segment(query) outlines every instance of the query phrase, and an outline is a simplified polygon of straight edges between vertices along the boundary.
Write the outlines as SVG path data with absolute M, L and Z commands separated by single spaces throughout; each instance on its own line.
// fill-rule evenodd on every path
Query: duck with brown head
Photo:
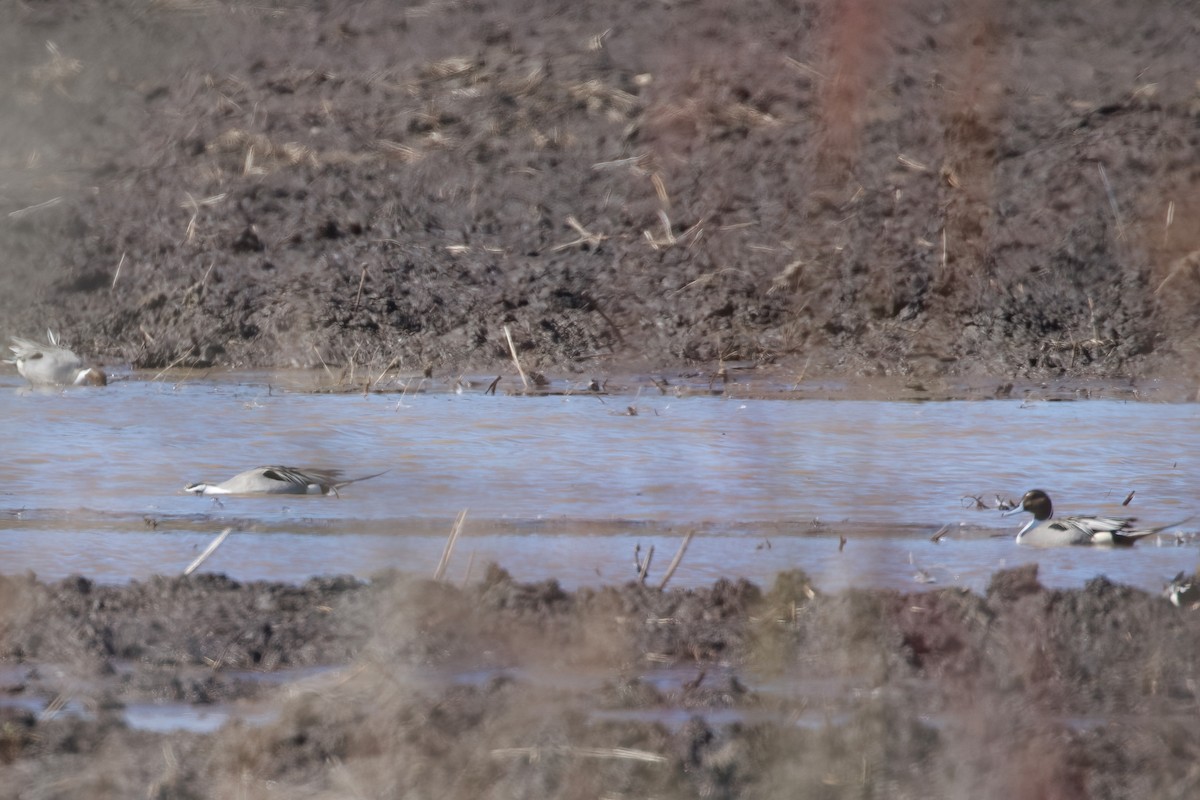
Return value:
M 35 386 L 107 385 L 107 375 L 100 367 L 86 366 L 81 358 L 72 351 L 60 345 L 57 337 L 51 330 L 48 334 L 49 344 L 45 345 L 27 339 L 13 337 L 11 348 L 15 356 L 7 362 L 15 364 L 19 374 Z
M 1136 519 L 1098 516 L 1071 516 L 1054 519 L 1052 502 L 1049 495 L 1041 489 L 1033 489 L 1026 492 L 1019 506 L 1003 513 L 1005 517 L 1026 511 L 1032 513 L 1034 517 L 1017 534 L 1016 543 L 1038 546 L 1085 545 L 1131 546 L 1139 539 L 1182 523 L 1186 520 L 1154 528 L 1135 528 Z

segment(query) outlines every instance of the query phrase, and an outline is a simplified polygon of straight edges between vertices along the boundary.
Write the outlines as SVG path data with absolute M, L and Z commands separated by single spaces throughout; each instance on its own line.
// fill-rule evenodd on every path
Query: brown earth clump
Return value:
M 80 352 L 132 366 L 358 367 L 451 375 L 508 364 L 507 326 L 528 369 L 554 375 L 747 363 L 777 365 L 810 375 L 1196 377 L 1200 315 L 1200 143 L 1195 62 L 1200 36 L 1189 4 L 1172 2 L 1067 4 L 849 0 L 651 3 L 623 0 L 603 4 L 322 2 L 315 3 L 57 2 L 17 3 L 0 35 L 0 248 L 0 316 L 9 335 L 39 336 L 50 325 Z
M 519 584 L 494 565 L 480 582 L 463 588 L 386 573 L 364 583 L 348 578 L 312 580 L 300 586 L 236 582 L 215 574 L 106 587 L 78 578 L 47 585 L 32 578 L 0 578 L 0 796 L 307 797 L 345 796 L 539 797 L 1191 797 L 1200 787 L 1199 667 L 1194 656 L 1200 613 L 1100 578 L 1075 591 L 1046 590 L 1032 567 L 997 573 L 984 597 L 955 588 L 910 594 L 860 590 L 824 595 L 799 570 L 781 574 L 767 591 L 749 583 L 720 581 L 708 588 L 659 591 L 635 584 L 565 591 L 554 582 Z M 164 734 L 133 723 L 138 709 L 157 702 L 194 710 L 252 708 L 259 712 L 214 731 L 176 730 Z

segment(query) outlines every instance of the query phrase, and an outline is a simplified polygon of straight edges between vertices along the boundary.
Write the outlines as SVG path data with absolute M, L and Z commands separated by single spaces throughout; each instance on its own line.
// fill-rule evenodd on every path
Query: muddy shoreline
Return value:
M 984 596 L 956 589 L 910 593 L 863 591 L 824 594 L 800 571 L 781 573 L 771 587 L 722 580 L 708 588 L 660 591 L 634 584 L 564 592 L 554 581 L 521 585 L 493 565 L 481 581 L 462 588 L 388 573 L 364 581 L 331 577 L 294 585 L 236 582 L 211 573 L 102 587 L 79 577 L 47 585 L 30 576 L 0 578 L 0 718 L 0 794 L 6 797 L 63 796 L 221 797 L 238 790 L 265 797 L 324 797 L 350 790 L 371 795 L 581 797 L 602 791 L 671 797 L 954 797 L 1189 797 L 1200 787 L 1197 641 L 1200 610 L 1097 578 L 1078 590 L 1046 590 L 1032 567 L 996 573 Z M 161 704 L 178 709 L 228 711 L 233 718 L 216 731 L 147 729 L 134 712 Z

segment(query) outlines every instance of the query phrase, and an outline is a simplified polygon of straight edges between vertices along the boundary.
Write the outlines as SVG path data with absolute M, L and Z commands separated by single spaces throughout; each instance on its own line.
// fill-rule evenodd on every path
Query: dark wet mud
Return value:
M 984 596 L 951 589 L 907 594 L 866 590 L 824 595 L 799 571 L 782 573 L 771 587 L 721 581 L 705 589 L 661 591 L 633 584 L 565 592 L 555 583 L 517 584 L 495 566 L 482 579 L 463 588 L 388 574 L 365 582 L 329 578 L 295 585 L 236 583 L 216 574 L 104 587 L 78 578 L 50 585 L 19 576 L 0 580 L 0 794 L 6 797 L 330 797 L 334 796 L 485 797 L 1193 797 L 1200 788 L 1200 667 L 1195 658 L 1200 611 L 1097 578 L 1081 590 L 1043 589 L 1033 567 L 997 573 Z M 230 722 L 215 732 L 183 729 L 162 733 L 139 726 L 129 710 L 148 703 L 219 709 L 252 702 L 264 714 Z
M 743 362 L 783 367 L 790 375 L 1054 377 L 1197 377 L 1200 280 L 1195 62 L 1200 36 L 1190 5 L 1176 2 L 1071 4 L 848 0 L 765 2 L 604 3 L 318 2 L 307 3 L 61 2 L 15 3 L 0 36 L 0 247 L 0 313 L 5 335 L 40 336 L 48 325 L 88 356 L 137 367 L 301 367 L 450 376 L 509 365 L 508 329 L 528 371 L 558 377 Z

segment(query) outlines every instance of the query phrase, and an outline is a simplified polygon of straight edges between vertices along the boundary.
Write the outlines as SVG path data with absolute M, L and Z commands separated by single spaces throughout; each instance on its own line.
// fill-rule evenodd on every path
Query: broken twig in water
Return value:
M 232 531 L 231 527 L 223 530 L 221 534 L 213 540 L 203 552 L 184 570 L 183 574 L 185 577 L 191 574 L 218 549 Z
M 674 557 L 665 573 L 663 578 L 658 587 L 660 591 L 664 590 L 680 563 L 694 535 L 695 531 L 689 531 L 682 542 Z
M 505 334 L 512 357 L 522 381 L 525 390 L 528 391 L 529 387 L 529 382 L 520 363 L 515 345 L 509 326 L 505 325 L 503 329 Z
M 179 363 L 192 354 L 193 348 L 189 347 L 187 351 L 169 364 L 153 377 L 151 382 L 159 380 L 164 374 L 179 364 Z
M 644 585 L 652 559 L 654 552 L 654 546 L 650 545 L 645 558 L 639 565 L 638 583 Z M 635 549 L 635 563 L 638 559 L 638 553 Z M 640 544 L 637 548 L 640 549 Z
M 434 580 L 442 580 L 448 567 L 457 539 L 462 529 L 468 510 L 464 509 L 458 516 L 446 543 L 443 553 L 433 576 Z

